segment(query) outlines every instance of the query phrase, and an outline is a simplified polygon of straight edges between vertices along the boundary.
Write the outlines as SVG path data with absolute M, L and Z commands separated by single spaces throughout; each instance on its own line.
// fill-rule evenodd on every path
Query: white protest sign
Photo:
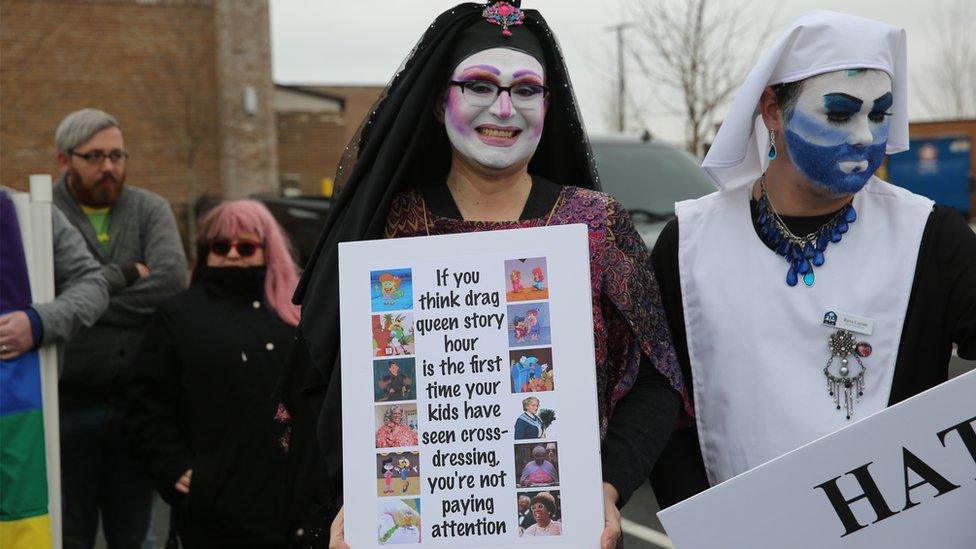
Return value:
M 343 474 L 346 541 L 355 549 L 405 543 L 423 547 L 517 547 L 541 543 L 554 548 L 597 546 L 603 523 L 588 237 L 585 224 L 339 244 L 343 417 Z
M 976 370 L 934 388 L 731 479 L 657 514 L 678 549 L 743 547 L 758 548 L 907 548 L 972 549 L 976 544 Z

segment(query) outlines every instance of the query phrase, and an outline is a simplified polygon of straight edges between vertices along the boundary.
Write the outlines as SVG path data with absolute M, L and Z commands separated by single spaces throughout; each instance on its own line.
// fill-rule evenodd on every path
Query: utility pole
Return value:
M 607 27 L 607 31 L 615 32 L 617 36 L 618 80 L 617 101 L 617 131 L 622 133 L 625 129 L 626 102 L 625 71 L 624 59 L 625 49 L 623 30 L 632 27 L 634 23 L 622 23 L 620 24 Z

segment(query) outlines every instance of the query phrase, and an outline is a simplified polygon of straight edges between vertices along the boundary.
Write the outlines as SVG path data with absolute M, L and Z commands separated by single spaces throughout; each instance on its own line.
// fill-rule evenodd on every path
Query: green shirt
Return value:
M 109 241 L 110 207 L 98 208 L 91 208 L 80 204 L 82 210 L 86 215 L 95 231 L 98 240 L 104 253 L 109 251 Z

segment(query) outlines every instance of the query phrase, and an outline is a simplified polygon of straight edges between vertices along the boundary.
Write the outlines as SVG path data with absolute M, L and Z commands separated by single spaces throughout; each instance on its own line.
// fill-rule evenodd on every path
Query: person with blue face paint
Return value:
M 783 157 L 774 159 L 769 169 L 776 171 L 788 170 L 792 167 L 810 183 L 813 194 L 830 198 L 845 199 L 863 188 L 882 162 L 887 142 L 893 97 L 890 77 L 885 72 L 875 69 L 841 70 L 815 76 L 801 82 L 777 85 L 783 100 L 772 98 L 764 104 L 770 111 L 770 126 L 775 126 L 776 108 L 780 113 L 780 123 L 786 144 Z
M 651 255 L 684 377 L 693 388 L 694 421 L 673 433 L 650 478 L 663 508 L 945 381 L 953 343 L 962 358 L 976 358 L 976 236 L 955 212 L 879 179 L 875 174 L 885 157 L 908 149 L 906 46 L 904 30 L 873 20 L 823 11 L 806 13 L 795 21 L 748 74 L 702 165 L 719 192 L 676 205 L 677 218 L 665 228 Z

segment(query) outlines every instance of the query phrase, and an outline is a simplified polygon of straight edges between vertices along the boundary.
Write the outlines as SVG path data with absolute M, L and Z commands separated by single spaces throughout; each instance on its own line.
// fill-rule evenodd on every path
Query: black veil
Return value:
M 319 439 L 330 479 L 336 491 L 341 484 L 341 400 L 339 370 L 339 316 L 338 243 L 382 238 L 393 198 L 398 192 L 445 176 L 450 168 L 450 147 L 444 127 L 435 117 L 436 101 L 450 78 L 457 40 L 463 30 L 479 22 L 489 25 L 481 16 L 486 4 L 464 3 L 441 14 L 432 23 L 383 92 L 344 152 L 335 179 L 335 194 L 327 220 L 296 291 L 294 301 L 303 305 L 300 329 L 312 367 L 299 382 L 306 393 L 318 392 L 322 403 L 318 423 Z M 535 10 L 524 10 L 524 25 L 510 27 L 512 33 L 533 32 L 545 52 L 546 82 L 551 90 L 543 134 L 527 170 L 555 183 L 599 190 L 599 181 L 562 53 L 545 19 Z M 505 45 L 501 29 L 497 26 L 500 48 Z

